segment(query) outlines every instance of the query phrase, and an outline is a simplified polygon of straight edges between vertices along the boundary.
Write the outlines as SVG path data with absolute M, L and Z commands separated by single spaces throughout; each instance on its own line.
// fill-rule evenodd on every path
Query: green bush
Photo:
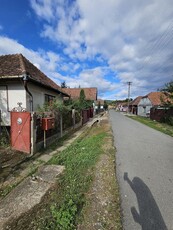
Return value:
M 8 147 L 10 144 L 10 140 L 8 132 L 6 129 L 6 127 L 1 127 L 0 140 L 0 146 L 3 147 Z

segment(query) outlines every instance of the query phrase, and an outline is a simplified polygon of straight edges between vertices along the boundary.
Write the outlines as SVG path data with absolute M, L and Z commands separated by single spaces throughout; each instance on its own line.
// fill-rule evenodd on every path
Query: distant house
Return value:
M 141 116 L 146 116 L 150 113 L 150 109 L 153 107 L 157 107 L 161 106 L 165 103 L 169 101 L 169 99 L 167 95 L 165 93 L 161 92 L 152 92 L 148 94 L 147 95 L 142 97 L 139 102 L 138 105 L 138 115 Z
M 62 88 L 63 92 L 64 92 L 69 95 L 72 100 L 76 100 L 80 98 L 80 93 L 82 89 L 84 90 L 85 95 L 85 99 L 88 100 L 96 101 L 97 99 L 97 88 L 95 87 L 90 87 L 92 88 Z
M 6 55 L 0 56 L 0 102 L 1 118 L 2 120 L 1 125 L 10 126 L 10 111 L 17 107 L 18 103 L 22 103 L 22 107 L 29 111 L 36 111 L 39 106 L 43 106 L 44 103 L 49 102 L 55 99 L 56 100 L 63 101 L 63 96 L 68 97 L 68 94 L 63 92 L 59 86 L 49 78 L 34 65 L 21 54 L 15 54 L 11 55 Z
M 98 110 L 96 109 L 100 109 L 103 110 L 104 108 L 104 100 L 100 99 L 98 99 L 95 103 L 95 109 Z M 101 108 L 99 108 L 99 107 L 100 107 Z
M 139 96 L 137 97 L 132 101 L 129 103 L 129 109 L 130 113 L 137 115 L 138 115 L 138 105 L 142 97 L 143 96 Z
M 128 110 L 128 102 L 120 101 L 122 102 L 118 102 L 116 105 L 116 110 L 122 112 L 127 112 Z

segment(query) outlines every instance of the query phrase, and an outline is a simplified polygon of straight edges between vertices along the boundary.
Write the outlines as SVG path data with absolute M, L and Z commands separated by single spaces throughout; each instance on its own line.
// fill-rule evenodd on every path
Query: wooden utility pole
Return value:
M 128 86 L 128 112 L 129 114 L 129 110 L 130 96 L 130 89 L 132 82 L 128 81 L 130 82 L 127 82 Z

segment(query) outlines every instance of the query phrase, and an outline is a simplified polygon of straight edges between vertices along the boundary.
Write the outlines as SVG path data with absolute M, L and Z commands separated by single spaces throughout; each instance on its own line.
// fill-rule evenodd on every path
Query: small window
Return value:
M 55 96 L 50 95 L 46 94 L 45 95 L 45 103 L 50 105 L 55 99 Z

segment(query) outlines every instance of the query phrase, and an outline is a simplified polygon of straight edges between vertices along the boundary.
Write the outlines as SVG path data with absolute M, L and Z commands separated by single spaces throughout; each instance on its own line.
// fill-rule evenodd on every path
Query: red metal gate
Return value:
M 11 112 L 11 148 L 17 150 L 28 153 L 32 152 L 31 151 L 31 116 L 30 112 Z

